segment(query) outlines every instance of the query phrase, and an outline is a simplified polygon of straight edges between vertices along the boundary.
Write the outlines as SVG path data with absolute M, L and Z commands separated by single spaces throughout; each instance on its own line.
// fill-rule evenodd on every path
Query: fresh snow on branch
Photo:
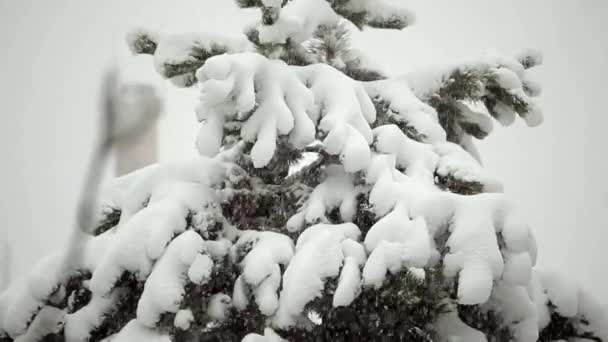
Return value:
M 466 62 L 424 71 L 416 71 L 403 76 L 418 98 L 427 99 L 432 102 L 432 98 L 441 99 L 451 86 L 451 95 L 456 94 L 455 100 L 464 100 L 472 102 L 480 101 L 484 103 L 489 113 L 499 122 L 505 126 L 512 124 L 517 113 L 531 128 L 540 124 L 543 120 L 542 111 L 529 99 L 541 93 L 539 85 L 528 79 L 527 69 L 542 63 L 542 56 L 531 50 L 516 58 L 490 57 L 472 62 Z M 486 122 L 480 122 L 481 129 L 487 134 L 491 130 Z M 460 120 L 471 123 L 471 114 L 465 110 L 464 117 Z M 458 103 L 459 109 L 465 104 Z

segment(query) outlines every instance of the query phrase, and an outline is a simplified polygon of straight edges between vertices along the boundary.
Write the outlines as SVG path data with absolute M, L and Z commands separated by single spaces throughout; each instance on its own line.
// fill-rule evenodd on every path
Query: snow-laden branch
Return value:
M 127 36 L 127 45 L 133 54 L 149 54 L 154 56 L 154 62 L 156 69 L 160 75 L 172 81 L 178 87 L 188 87 L 196 83 L 195 74 L 196 70 L 202 66 L 208 58 L 220 54 L 248 51 L 252 48 L 244 36 L 230 36 L 199 33 L 179 34 L 162 34 L 143 29 L 133 29 Z
M 531 98 L 540 95 L 540 87 L 529 78 L 528 70 L 542 63 L 542 55 L 531 49 L 516 58 L 489 58 L 475 62 L 469 62 L 432 70 L 412 72 L 404 77 L 415 94 L 438 112 L 440 122 L 447 134 L 448 140 L 462 145 L 466 145 L 466 136 L 472 136 L 478 139 L 483 139 L 493 130 L 491 116 L 503 126 L 511 125 L 519 115 L 528 126 L 535 127 L 543 122 L 543 114 Z M 489 115 L 477 111 L 482 105 Z

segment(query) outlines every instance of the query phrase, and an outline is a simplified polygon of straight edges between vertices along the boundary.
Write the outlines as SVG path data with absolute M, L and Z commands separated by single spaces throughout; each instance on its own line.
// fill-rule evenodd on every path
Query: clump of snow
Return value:
M 249 288 L 245 282 L 242 275 L 239 275 L 235 281 L 233 290 L 232 299 L 233 304 L 235 308 L 242 311 L 246 309 L 249 303 L 251 292 Z
M 226 168 L 220 161 L 201 157 L 193 160 L 154 165 L 143 169 L 140 177 L 140 173 L 135 173 L 136 180 L 129 182 L 129 179 L 125 180 L 127 184 L 126 190 L 121 190 L 122 196 L 117 195 L 121 200 L 121 207 L 122 211 L 120 223 L 127 221 L 136 213 L 140 210 L 145 207 L 145 204 L 152 200 L 152 194 L 158 187 L 164 187 L 163 196 L 167 196 L 172 190 L 172 184 L 181 183 L 180 187 L 187 193 L 173 194 L 184 198 L 177 199 L 179 203 L 185 201 L 194 212 L 207 202 L 204 196 L 210 196 L 209 192 L 200 195 L 199 191 L 187 189 L 184 183 L 194 183 L 202 186 L 211 187 L 219 183 L 225 178 Z M 198 202 L 197 199 L 202 199 L 202 202 Z
M 257 304 L 263 314 L 270 316 L 275 312 L 278 306 L 278 290 L 281 283 L 281 271 L 279 265 L 288 265 L 293 255 L 293 243 L 291 239 L 285 235 L 277 233 L 271 232 L 245 231 L 231 249 L 231 254 L 234 259 L 238 259 L 239 255 L 244 251 L 249 250 L 241 262 L 242 274 L 242 286 L 248 286 L 253 289 L 253 293 Z
M 116 232 L 116 240 L 105 253 L 101 255 L 98 267 L 92 276 L 90 288 L 92 292 L 104 296 L 113 289 L 115 283 L 125 270 L 132 272 L 143 279 L 151 272 L 154 260 L 161 256 L 164 246 L 172 239 L 172 234 L 183 232 L 186 228 L 186 222 L 187 210 L 172 201 L 164 201 L 151 204 L 146 209 L 139 212 Z M 169 232 L 162 234 L 154 234 L 155 229 L 149 229 L 149 224 Z M 157 235 L 155 240 L 147 237 Z
M 490 134 L 493 130 L 493 122 L 491 119 L 491 117 L 486 114 L 480 113 L 472 110 L 468 105 L 460 101 L 455 103 L 457 107 L 460 111 L 459 122 L 467 124 L 474 125 L 482 131 L 486 135 Z
M 529 103 L 527 112 L 520 114 L 523 118 L 528 126 L 530 127 L 534 127 L 538 126 L 543 123 L 544 119 L 543 115 L 542 110 L 539 106 L 534 103 Z
M 33 315 L 40 314 L 39 310 L 44 307 L 45 300 L 51 296 L 57 287 L 63 280 L 63 275 L 60 271 L 60 267 L 62 259 L 62 255 L 58 253 L 44 259 L 34 268 L 30 274 L 23 282 L 19 281 L 12 284 L 0 297 L 0 317 L 2 325 L 1 330 L 14 337 L 25 334 L 28 330 L 28 323 Z
M 262 232 L 256 231 L 245 231 L 234 245 L 231 252 L 234 255 L 238 254 L 240 250 L 250 248 L 249 252 L 246 254 L 241 263 L 245 280 L 251 284 L 256 285 L 266 278 L 271 275 L 275 264 L 288 264 L 293 255 L 293 243 L 290 238 L 285 235 L 273 232 L 266 231 Z
M 426 279 L 426 271 L 422 268 L 411 267 L 408 269 L 408 273 L 416 279 L 421 281 L 425 279 Z
M 66 260 L 72 254 L 67 250 L 54 254 L 42 260 L 33 268 L 31 273 L 23 279 L 13 282 L 9 288 L 0 294 L 0 333 L 4 332 L 10 336 L 15 337 L 25 334 L 32 326 L 29 322 L 33 318 L 41 313 L 40 309 L 48 303 L 59 302 L 63 300 L 65 295 L 65 290 L 61 284 L 67 280 L 72 272 L 76 270 L 94 270 L 97 266 L 97 256 L 103 251 L 107 249 L 112 240 L 111 234 L 103 234 L 96 237 L 86 237 L 72 248 L 85 251 L 79 260 Z M 71 319 L 80 320 L 84 324 L 93 324 L 94 320 L 93 313 L 100 311 L 99 301 L 92 299 L 90 304 L 92 308 L 66 316 L 67 326 Z M 66 332 L 72 328 L 66 326 Z
M 502 325 L 508 326 L 515 341 L 524 342 L 536 342 L 539 336 L 538 323 L 536 308 L 525 287 L 521 286 L 513 286 L 507 283 L 498 281 L 495 286 L 489 304 L 495 311 L 501 312 Z
M 503 192 L 503 186 L 501 182 L 489 175 L 481 166 L 478 161 L 460 146 L 452 143 L 442 143 L 434 146 L 434 152 L 440 157 L 437 164 L 435 171 L 437 175 L 446 177 L 451 176 L 463 182 L 475 182 L 483 184 L 483 192 Z
M 565 279 L 555 273 L 535 270 L 532 274 L 529 281 L 525 286 L 513 285 L 505 281 L 498 281 L 493 291 L 491 298 L 485 306 L 501 313 L 503 325 L 508 326 L 516 341 L 529 342 L 537 341 L 539 332 L 550 324 L 553 311 L 568 321 L 574 329 L 572 333 L 582 337 L 589 332 L 589 337 L 594 336 L 604 340 L 608 335 L 607 327 L 608 319 L 606 311 L 599 307 L 596 300 L 591 297 L 573 282 Z
M 106 208 L 122 208 L 123 204 L 127 201 L 127 194 L 130 188 L 143 177 L 148 177 L 149 174 L 157 172 L 156 169 L 160 166 L 157 164 L 153 164 L 134 171 L 128 174 L 112 179 L 101 185 L 99 199 L 98 199 L 100 210 L 106 210 Z M 97 214 L 102 215 L 103 211 Z
M 378 152 L 391 154 L 395 156 L 397 165 L 405 169 L 405 174 L 411 177 L 419 179 L 423 182 L 430 183 L 434 177 L 434 170 L 439 158 L 433 151 L 432 145 L 421 143 L 413 140 L 408 137 L 395 125 L 385 125 L 374 128 L 375 142 L 375 147 Z
M 313 190 L 308 200 L 301 210 L 287 221 L 287 228 L 291 231 L 296 231 L 302 228 L 305 224 L 309 223 L 328 222 L 326 214 L 335 208 L 339 208 L 341 218 L 345 221 L 351 221 L 355 215 L 357 191 L 354 186 L 350 175 L 346 173 L 342 167 L 337 165 L 333 165 L 326 168 L 327 178 Z
M 503 88 L 507 90 L 518 89 L 522 88 L 522 81 L 516 73 L 509 69 L 505 67 L 499 67 L 497 68 L 491 68 L 490 71 L 495 79 L 498 85 Z
M 372 211 L 379 217 L 383 216 L 391 210 L 399 199 L 401 195 L 401 190 L 398 182 L 404 177 L 400 172 L 396 170 L 396 159 L 394 155 L 390 154 L 379 154 L 374 156 L 366 173 L 366 183 L 373 185 L 369 195 L 369 203 L 372 207 Z
M 248 302 L 248 289 L 252 289 L 253 294 L 260 310 L 264 315 L 271 316 L 278 308 L 278 290 L 281 283 L 281 271 L 279 265 L 287 265 L 293 256 L 293 241 L 288 237 L 279 233 L 269 232 L 245 231 L 232 248 L 231 253 L 233 259 L 238 259 L 240 254 L 247 252 L 241 263 L 242 273 L 235 285 L 235 306 L 242 309 Z
M 346 306 L 350 305 L 358 295 L 360 291 L 362 283 L 360 268 L 366 261 L 366 255 L 364 247 L 359 243 L 350 239 L 342 241 L 342 251 L 344 255 L 343 267 L 339 277 L 338 284 L 333 297 L 333 307 Z
M 481 180 L 489 188 L 491 183 L 474 174 L 481 169 L 476 161 L 460 148 L 456 149 L 453 144 L 431 146 L 411 141 L 394 126 L 381 126 L 374 131 L 378 134 L 376 148 L 389 155 L 375 155 L 366 173 L 365 182 L 372 185 L 369 202 L 378 217 L 382 217 L 369 231 L 365 241 L 366 247 L 371 254 L 364 268 L 363 276 L 368 285 L 380 286 L 387 271 L 395 272 L 404 267 L 422 267 L 435 262 L 438 256 L 436 248 L 449 248 L 444 260 L 444 273 L 449 277 L 458 277 L 458 297 L 461 304 L 478 304 L 486 302 L 490 296 L 494 281 L 502 277 L 511 284 L 524 285 L 529 281 L 531 269 L 536 260 L 536 245 L 529 228 L 502 195 L 488 193 L 471 196 L 465 196 L 439 191 L 430 177 L 435 169 L 440 174 L 451 174 L 465 180 Z M 434 246 L 433 237 L 448 234 L 447 246 Z M 398 164 L 405 168 L 405 175 L 394 169 Z M 499 236 L 505 241 L 502 250 L 498 243 Z
M 324 287 L 324 282 L 327 278 L 339 276 L 340 270 L 345 258 L 345 253 L 343 249 L 343 241 L 349 240 L 357 241 L 361 233 L 358 227 L 350 222 L 337 225 L 320 224 L 312 226 L 303 231 L 296 242 L 296 251 L 283 276 L 283 287 L 280 294 L 279 305 L 274 321 L 278 327 L 286 327 L 293 325 L 302 312 L 306 304 L 320 295 Z M 345 282 L 354 283 L 352 270 L 346 270 L 351 273 L 346 275 L 342 283 L 343 290 L 338 298 L 333 302 L 339 305 L 346 301 L 345 297 L 350 297 L 343 293 L 347 287 L 356 291 L 356 286 L 345 285 Z M 346 245 L 345 250 L 349 252 L 353 252 L 352 246 Z
M 221 239 L 208 241 L 205 241 L 205 245 L 207 253 L 215 260 L 222 260 L 225 256 L 229 254 L 230 249 L 232 245 L 231 241 L 225 238 Z
M 531 276 L 530 282 L 527 284 L 526 289 L 532 301 L 535 308 L 535 312 L 537 319 L 537 325 L 539 331 L 548 325 L 551 319 L 549 310 L 548 306 L 548 297 L 537 270 L 533 270 Z
M 212 259 L 208 255 L 204 254 L 198 254 L 195 258 L 188 270 L 188 277 L 190 281 L 196 284 L 200 285 L 206 283 L 210 278 L 212 270 L 214 264 Z
M 434 109 L 414 95 L 407 83 L 405 79 L 389 79 L 365 83 L 367 92 L 371 98 L 377 98 L 381 101 L 386 101 L 389 106 L 387 114 L 396 121 L 405 123 L 413 128 L 425 137 L 425 142 L 434 143 L 445 141 L 446 137 L 445 132 L 439 123 L 436 111 Z
M 255 142 L 251 152 L 251 156 L 255 167 L 264 167 L 275 153 L 277 134 L 288 135 L 291 131 L 290 140 L 296 147 L 302 147 L 313 141 L 315 128 L 307 113 L 313 104 L 312 94 L 298 78 L 291 68 L 281 61 L 269 60 L 259 54 L 245 53 L 243 54 L 223 55 L 212 57 L 197 72 L 197 77 L 201 84 L 201 101 L 197 111 L 200 120 L 206 120 L 198 136 L 198 147 L 206 146 L 200 152 L 205 155 L 211 156 L 219 152 L 219 144 L 223 136 L 222 127 L 226 116 L 253 111 L 241 127 L 241 136 L 247 141 Z
M 296 69 L 304 83 L 309 85 L 314 97 L 317 110 L 311 114 L 313 122 L 319 122 L 318 127 L 321 133 L 326 134 L 323 143 L 327 152 L 333 155 L 339 155 L 346 171 L 353 172 L 366 168 L 371 156 L 369 146 L 374 141 L 370 125 L 376 118 L 375 108 L 365 89 L 362 84 L 351 79 L 335 68 L 324 64 L 316 64 Z
M 40 341 L 47 335 L 60 332 L 64 325 L 65 311 L 49 306 L 44 306 L 38 313 L 28 328 L 25 334 L 17 336 L 14 340 L 16 342 L 23 342 Z
M 278 307 L 278 293 L 281 283 L 281 270 L 278 264 L 275 264 L 270 275 L 259 284 L 253 291 L 256 303 L 263 314 L 267 316 L 274 314 Z
M 543 55 L 541 51 L 536 49 L 527 49 L 521 52 L 517 58 L 517 60 L 526 68 L 531 68 L 543 64 Z
M 501 233 L 504 239 L 507 251 L 527 253 L 532 265 L 536 262 L 536 245 L 528 226 L 521 220 L 501 194 L 483 194 L 471 196 L 461 196 L 449 194 L 441 194 L 430 197 L 414 209 L 413 216 L 422 215 L 431 227 L 431 231 L 439 233 L 447 226 L 450 233 L 447 243 L 450 252 L 444 257 L 444 273 L 448 276 L 458 276 L 458 299 L 460 304 L 478 304 L 486 302 L 490 296 L 494 280 L 503 275 L 504 261 L 498 243 L 497 234 Z M 528 267 L 513 268 L 524 275 L 509 274 L 513 278 L 525 279 L 530 271 Z
M 136 28 L 129 31 L 126 35 L 126 39 L 127 45 L 133 54 L 148 53 L 153 53 L 156 49 L 156 45 L 158 41 L 159 37 L 158 33 L 147 29 L 141 28 Z
M 365 238 L 365 246 L 370 255 L 363 270 L 364 284 L 378 288 L 382 285 L 387 272 L 395 273 L 405 267 L 425 267 L 431 256 L 431 241 L 424 219 L 418 218 L 411 220 L 405 207 L 399 206 L 372 226 Z
M 182 309 L 184 310 L 179 310 L 176 314 L 174 320 L 174 326 L 184 331 L 189 329 L 194 318 L 192 311 L 189 309 Z
M 319 26 L 324 25 L 330 26 L 336 24 L 340 17 L 334 12 L 327 1 L 319 0 L 292 0 L 280 11 L 280 15 L 277 21 L 272 25 L 258 25 L 259 39 L 261 43 L 272 43 L 279 44 L 284 43 L 288 38 L 297 44 L 299 44 L 311 38 Z M 280 7 L 281 0 L 278 0 L 279 6 L 270 6 L 273 7 Z
M 541 84 L 534 80 L 532 80 L 526 77 L 522 80 L 523 86 L 523 88 L 526 94 L 531 97 L 537 97 L 541 95 L 542 93 L 542 89 Z
M 218 153 L 223 139 L 223 127 L 228 119 L 243 121 L 240 131 L 244 140 L 254 142 L 251 155 L 255 167 L 264 167 L 275 154 L 277 135 L 289 135 L 291 143 L 296 147 L 302 147 L 314 141 L 316 131 L 314 123 L 318 122 L 319 134 L 324 137 L 324 145 L 327 152 L 339 156 L 347 172 L 354 172 L 366 168 L 371 154 L 369 147 L 373 139 L 370 125 L 375 119 L 376 113 L 372 102 L 362 84 L 351 79 L 336 69 L 324 64 L 315 64 L 302 67 L 291 67 L 280 61 L 270 60 L 258 54 L 246 53 L 211 57 L 197 72 L 197 77 L 201 84 L 201 100 L 197 111 L 198 117 L 203 123 L 197 139 L 200 154 L 212 156 Z
M 531 269 L 532 271 L 533 262 L 529 254 L 525 252 L 521 253 L 512 253 L 504 252 L 505 263 L 502 278 L 507 284 L 524 286 L 530 283 L 532 274 Z
M 584 318 L 588 323 L 587 325 L 583 324 L 578 324 L 578 329 L 583 332 L 588 332 L 593 334 L 604 340 L 608 339 L 608 314 L 598 301 L 597 298 L 582 290 L 579 294 L 579 299 L 578 314 L 580 318 Z
M 151 198 L 152 193 L 158 185 L 167 188 L 166 182 L 174 184 L 180 179 L 179 169 L 185 169 L 192 168 L 192 173 L 196 169 L 203 170 L 207 169 L 205 165 L 207 163 L 203 161 L 200 163 L 188 163 L 161 165 L 155 164 L 121 177 L 115 179 L 107 184 L 102 188 L 100 205 L 103 207 L 108 207 L 122 210 L 121 219 L 122 222 L 128 221 L 133 215 L 146 206 Z M 209 174 L 218 179 L 213 180 L 208 178 L 209 183 L 202 177 L 198 180 L 188 177 L 184 180 L 188 182 L 200 182 L 211 185 L 219 180 L 223 172 L 220 164 L 217 164 L 218 170 L 213 167 L 208 169 Z M 211 162 L 209 166 L 214 165 Z M 206 174 L 203 171 L 201 175 Z
M 119 294 L 117 290 L 106 296 L 94 295 L 88 303 L 78 311 L 66 315 L 64 330 L 66 341 L 84 341 L 89 339 L 90 333 L 102 323 L 105 316 L 115 304 Z
M 183 292 L 184 283 L 188 275 L 197 282 L 203 282 L 212 264 L 207 256 L 200 254 L 206 247 L 215 245 L 205 243 L 195 231 L 186 231 L 186 216 L 205 210 L 207 203 L 217 201 L 210 187 L 222 180 L 225 174 L 224 166 L 217 161 L 201 158 L 191 162 L 155 165 L 119 179 L 108 186 L 104 192 L 112 205 L 123 210 L 118 227 L 99 236 L 86 240 L 86 253 L 82 262 L 84 268 L 93 272 L 89 287 L 93 294 L 92 300 L 83 308 L 67 317 L 66 335 L 78 340 L 87 337 L 91 330 L 101 323 L 102 318 L 113 304 L 112 298 L 116 296 L 115 283 L 125 271 L 131 272 L 143 280 L 147 279 L 138 308 L 138 319 L 152 327 L 162 312 L 176 312 Z M 221 255 L 220 248 L 214 247 L 214 252 Z M 217 240 L 216 245 L 224 244 Z
M 232 302 L 231 297 L 222 293 L 218 293 L 213 295 L 209 299 L 206 314 L 213 320 L 217 322 L 221 322 L 225 320 L 227 316 L 228 310 L 232 307 Z
M 576 284 L 572 281 L 561 277 L 554 273 L 544 272 L 539 274 L 548 297 L 551 302 L 555 306 L 558 313 L 565 317 L 572 317 L 576 315 L 578 311 L 578 298 L 579 290 Z
M 561 316 L 567 318 L 576 330 L 578 334 L 583 335 L 587 332 L 603 340 L 608 338 L 608 314 L 604 308 L 600 307 L 598 301 L 572 281 L 554 272 L 536 270 L 528 287 L 528 291 L 536 309 L 537 322 L 539 330 L 544 328 L 551 322 L 549 303 L 552 305 L 552 309 Z
M 142 324 L 150 327 L 154 327 L 163 313 L 168 312 L 177 312 L 184 293 L 184 287 L 187 279 L 185 276 L 196 257 L 203 250 L 204 246 L 202 238 L 195 232 L 190 230 L 181 234 L 172 241 L 163 255 L 155 265 L 153 270 L 146 281 L 143 292 L 138 303 L 137 312 L 137 320 Z
M 491 112 L 494 117 L 502 126 L 507 127 L 513 124 L 515 121 L 517 114 L 513 109 L 504 103 L 498 102 L 491 108 Z
M 389 154 L 395 157 L 396 166 L 405 169 L 404 174 L 419 181 L 420 184 L 432 184 L 436 175 L 444 177 L 450 176 L 462 182 L 476 182 L 483 185 L 483 190 L 487 192 L 502 192 L 502 184 L 486 173 L 482 168 L 478 161 L 456 144 L 445 142 L 432 145 L 418 142 L 411 139 L 407 136 L 395 125 L 384 125 L 373 129 L 376 140 L 374 146 L 378 152 Z M 377 186 L 385 185 L 380 193 L 391 193 L 395 191 L 390 189 L 390 183 L 385 183 L 392 175 L 388 178 L 384 177 Z M 378 194 L 378 189 L 373 192 Z

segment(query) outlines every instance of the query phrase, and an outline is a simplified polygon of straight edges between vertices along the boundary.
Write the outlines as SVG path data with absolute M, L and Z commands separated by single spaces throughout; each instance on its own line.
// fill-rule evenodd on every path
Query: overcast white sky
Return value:
M 517 53 L 520 48 L 535 47 L 544 51 L 545 64 L 533 73 L 545 88 L 539 102 L 545 113 L 546 123 L 531 130 L 519 122 L 509 129 L 499 129 L 479 145 L 486 167 L 505 182 L 506 192 L 526 214 L 535 230 L 540 250 L 539 265 L 569 274 L 597 294 L 598 298 L 608 304 L 605 248 L 608 244 L 608 224 L 603 220 L 608 208 L 608 187 L 604 178 L 608 168 L 605 151 L 608 116 L 604 108 L 608 62 L 606 39 L 608 4 L 602 0 L 458 0 L 409 0 L 409 4 L 417 13 L 418 25 L 400 32 L 366 31 L 355 36 L 356 44 L 390 70 L 397 73 L 452 59 L 481 56 L 488 52 Z M 0 0 L 0 100 L 0 235 L 5 235 L 15 248 L 13 275 L 25 273 L 37 259 L 61 247 L 73 222 L 75 204 L 86 161 L 94 139 L 96 119 L 96 93 L 102 68 L 112 61 L 126 62 L 127 58 L 123 35 L 128 28 L 139 24 L 170 31 L 228 31 L 236 33 L 252 17 L 236 9 L 230 0 L 105 0 Z M 191 92 L 175 90 L 168 86 L 168 111 L 161 123 L 161 160 L 181 159 L 193 155 L 194 116 L 192 110 L 197 96 Z

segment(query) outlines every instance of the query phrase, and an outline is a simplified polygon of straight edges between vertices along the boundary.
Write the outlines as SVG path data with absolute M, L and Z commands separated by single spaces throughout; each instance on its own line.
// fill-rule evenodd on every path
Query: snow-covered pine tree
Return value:
M 528 52 L 514 58 L 491 58 L 393 78 L 373 69 L 349 43 L 349 32 L 367 27 L 402 29 L 414 22 L 410 12 L 387 0 L 236 0 L 240 7 L 258 7 L 262 18 L 241 37 L 204 34 L 164 35 L 145 30 L 134 31 L 127 40 L 134 53 L 153 55 L 159 73 L 180 87 L 200 87 L 201 98 L 196 113 L 201 125 L 197 143 L 201 157 L 186 163 L 153 165 L 110 182 L 103 194 L 100 218 L 92 236 L 81 242 L 82 260 L 71 260 L 72 268 L 63 267 L 65 252 L 46 258 L 24 283 L 15 283 L 0 296 L 0 341 L 243 341 L 607 341 L 608 333 L 604 314 L 590 296 L 556 275 L 535 271 L 536 245 L 529 227 L 503 195 L 501 184 L 483 171 L 472 138 L 482 139 L 492 131 L 493 119 L 507 126 L 519 115 L 530 127 L 541 123 L 542 115 L 530 100 L 540 88 L 528 78 L 527 70 L 541 63 L 539 54 Z

